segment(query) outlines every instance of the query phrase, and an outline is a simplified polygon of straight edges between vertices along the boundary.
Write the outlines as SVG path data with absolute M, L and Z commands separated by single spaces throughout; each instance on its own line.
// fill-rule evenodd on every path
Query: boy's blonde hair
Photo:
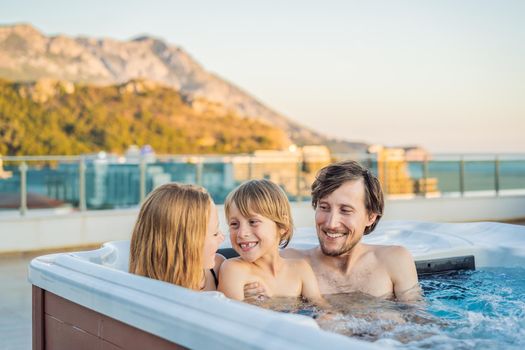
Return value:
M 156 189 L 147 197 L 140 210 L 133 232 L 130 245 L 130 254 L 129 269 L 132 273 L 168 282 L 198 291 L 204 277 L 203 262 L 203 247 L 209 219 L 211 206 L 211 198 L 206 190 L 199 186 L 184 184 L 170 183 L 161 186 Z
M 224 205 L 226 217 L 228 218 L 233 202 L 244 217 L 249 217 L 254 214 L 259 214 L 275 222 L 279 228 L 284 229 L 285 233 L 281 236 L 279 244 L 280 248 L 286 247 L 291 239 L 293 234 L 293 223 L 290 205 L 287 197 L 283 190 L 273 182 L 264 179 L 262 180 L 252 180 L 245 182 L 231 192 L 227 197 Z

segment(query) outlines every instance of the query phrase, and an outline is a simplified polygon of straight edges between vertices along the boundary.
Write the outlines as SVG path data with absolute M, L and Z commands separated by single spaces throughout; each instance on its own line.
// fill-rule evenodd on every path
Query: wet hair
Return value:
M 377 215 L 375 222 L 365 228 L 364 235 L 373 231 L 383 214 L 384 206 L 384 197 L 380 182 L 374 174 L 368 169 L 364 167 L 355 161 L 342 161 L 331 164 L 321 169 L 318 173 L 311 187 L 312 203 L 313 208 L 316 209 L 319 201 L 329 195 L 346 182 L 351 181 L 363 180 L 365 195 L 365 207 L 369 215 L 373 213 Z
M 211 198 L 206 190 L 198 186 L 186 184 L 169 183 L 156 188 L 146 199 L 141 207 L 131 238 L 129 269 L 132 273 L 164 281 L 195 290 L 199 290 L 203 277 L 203 250 L 205 237 L 211 209 Z
M 290 204 L 286 195 L 280 187 L 271 181 L 263 179 L 264 180 L 250 180 L 242 184 L 232 191 L 227 197 L 225 203 L 225 213 L 228 218 L 233 202 L 244 217 L 249 217 L 254 214 L 259 214 L 275 222 L 278 227 L 286 231 L 280 238 L 279 247 L 283 248 L 287 246 L 293 234 L 293 222 L 291 212 Z

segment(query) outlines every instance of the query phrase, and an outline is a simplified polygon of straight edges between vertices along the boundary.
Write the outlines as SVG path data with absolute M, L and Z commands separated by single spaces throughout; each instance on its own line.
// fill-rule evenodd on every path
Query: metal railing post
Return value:
M 28 208 L 27 207 L 27 171 L 28 167 L 25 161 L 20 164 L 19 168 L 20 172 L 20 205 L 19 209 L 20 213 L 21 216 L 25 216 L 27 213 Z
M 388 176 L 387 172 L 388 162 L 386 155 L 383 161 L 383 175 L 384 191 L 386 195 L 388 195 L 390 191 L 388 184 Z
M 141 204 L 144 200 L 146 196 L 146 162 L 145 157 L 141 154 L 139 166 L 140 170 L 140 180 L 139 178 L 140 184 L 140 194 L 139 192 L 140 198 L 140 202 Z
M 203 160 L 200 156 L 199 158 L 198 156 L 196 166 L 195 172 L 196 170 L 196 184 L 200 186 L 202 186 Z
M 495 179 L 495 188 L 496 196 L 499 196 L 500 186 L 500 165 L 499 156 L 496 155 L 495 158 L 495 167 L 494 171 L 495 171 L 494 175 Z
M 301 186 L 301 177 L 302 165 L 302 161 L 303 160 L 299 159 L 296 164 L 296 192 L 297 190 L 296 201 L 298 202 L 302 201 Z
M 83 155 L 80 159 L 79 164 L 79 210 L 82 211 L 86 211 L 86 193 L 85 189 L 86 179 L 85 180 L 86 164 Z
M 459 183 L 460 187 L 460 194 L 463 198 L 464 195 L 465 189 L 465 162 L 463 156 L 461 156 L 460 161 Z
M 248 166 L 248 179 L 246 180 L 251 180 L 253 177 L 253 166 L 254 168 L 253 160 L 253 156 L 251 155 L 249 155 L 248 161 L 249 159 Z
M 424 180 L 422 185 L 423 187 L 423 191 L 422 191 L 425 197 L 427 196 L 428 188 L 428 180 L 429 176 L 428 163 L 428 156 L 425 156 L 423 163 L 423 180 Z

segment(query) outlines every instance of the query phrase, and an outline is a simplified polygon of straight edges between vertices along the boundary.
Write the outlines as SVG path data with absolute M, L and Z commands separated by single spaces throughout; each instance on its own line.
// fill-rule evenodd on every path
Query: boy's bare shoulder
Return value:
M 233 257 L 235 258 L 230 258 L 223 261 L 221 268 L 222 269 L 248 269 L 250 265 L 238 257 Z

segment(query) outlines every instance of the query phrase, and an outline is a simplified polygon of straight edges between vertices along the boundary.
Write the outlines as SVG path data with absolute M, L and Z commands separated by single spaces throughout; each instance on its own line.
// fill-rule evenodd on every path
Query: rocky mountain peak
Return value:
M 48 78 L 64 81 L 108 85 L 120 84 L 137 79 L 146 79 L 178 90 L 185 99 L 198 105 L 201 99 L 223 106 L 221 110 L 230 110 L 241 117 L 252 118 L 280 128 L 296 143 L 323 143 L 327 141 L 325 137 L 304 127 L 288 119 L 259 102 L 255 98 L 231 83 L 207 71 L 197 61 L 181 48 L 151 36 L 143 35 L 129 41 L 83 37 L 74 38 L 65 35 L 45 36 L 28 23 L 0 27 L 0 77 L 16 81 L 24 81 Z M 126 85 L 125 89 L 136 91 L 148 88 L 148 84 L 132 82 Z

